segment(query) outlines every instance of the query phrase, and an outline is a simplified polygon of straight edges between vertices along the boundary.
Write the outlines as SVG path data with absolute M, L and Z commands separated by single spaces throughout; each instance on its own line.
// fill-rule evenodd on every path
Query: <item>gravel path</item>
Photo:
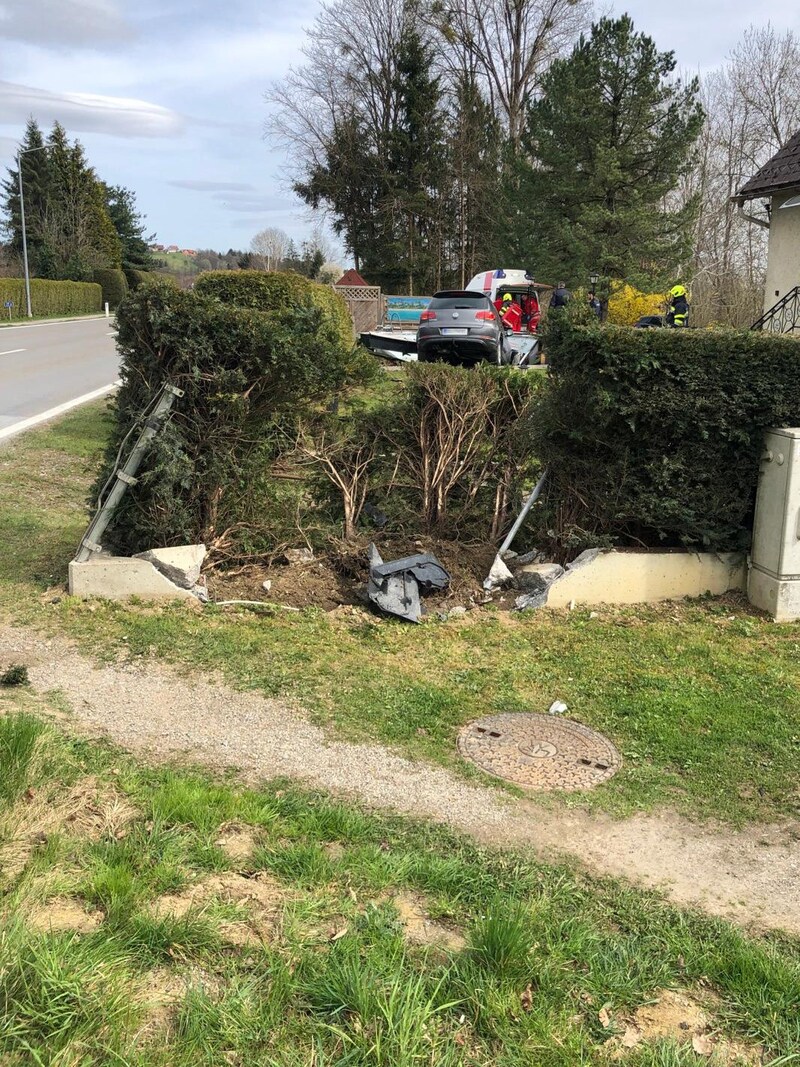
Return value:
M 441 767 L 407 760 L 381 745 L 348 743 L 330 738 L 289 705 L 199 679 L 192 684 L 162 665 L 144 661 L 98 668 L 66 641 L 47 639 L 31 631 L 0 629 L 0 662 L 26 662 L 34 687 L 41 692 L 57 689 L 66 696 L 74 712 L 74 724 L 83 732 L 102 736 L 155 760 L 181 755 L 216 768 L 238 768 L 250 779 L 284 776 L 355 799 L 370 806 L 443 822 L 493 846 L 530 846 L 545 860 L 567 855 L 595 873 L 624 877 L 639 884 L 662 888 L 676 903 L 697 905 L 708 912 L 761 928 L 776 928 L 800 935 L 800 824 L 771 825 L 735 832 L 699 826 L 673 814 L 640 815 L 620 821 L 594 814 L 547 811 L 532 801 L 520 801 L 492 788 L 471 785 Z

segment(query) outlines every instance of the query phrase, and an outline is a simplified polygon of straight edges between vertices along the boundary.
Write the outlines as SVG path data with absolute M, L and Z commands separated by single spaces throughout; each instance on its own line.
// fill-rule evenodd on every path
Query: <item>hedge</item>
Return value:
M 329 286 L 314 282 L 303 276 L 288 272 L 243 271 L 213 271 L 200 274 L 195 284 L 195 290 L 209 296 L 213 296 L 227 304 L 264 311 L 276 311 L 288 308 L 315 307 L 322 311 L 323 322 L 330 330 L 330 340 L 336 339 L 345 346 L 353 346 L 353 325 L 347 306 L 342 297 Z
M 134 290 L 143 284 L 158 277 L 155 273 L 132 268 L 126 268 L 123 272 L 126 279 L 129 291 Z
M 550 472 L 542 528 L 564 556 L 590 544 L 681 546 L 721 551 L 748 548 L 764 430 L 772 426 L 800 426 L 800 341 L 794 337 L 746 331 L 648 330 L 575 324 L 568 314 L 550 316 L 545 338 L 551 372 L 538 414 L 534 447 Z
M 32 279 L 30 283 L 32 312 L 35 317 L 53 317 L 68 315 L 99 313 L 102 309 L 102 294 L 100 286 L 93 283 Z M 12 300 L 11 319 L 17 319 L 25 317 L 27 313 L 24 279 L 0 278 L 0 321 L 8 319 L 8 310 L 4 306 L 7 301 Z
M 116 399 L 116 420 L 105 462 L 93 492 L 94 499 L 112 471 L 118 448 L 166 380 L 184 391 L 164 431 L 158 435 L 139 472 L 137 485 L 127 493 L 105 538 L 110 548 L 122 552 L 201 541 L 232 559 L 270 550 L 275 488 L 269 477 L 269 462 L 278 442 L 287 443 L 297 414 L 330 402 L 346 384 L 363 382 L 375 373 L 375 359 L 331 337 L 318 307 L 299 307 L 271 313 L 227 305 L 203 292 L 182 290 L 169 280 L 158 280 L 139 287 L 122 302 L 117 317 L 122 384 Z
M 93 274 L 94 281 L 102 286 L 102 299 L 104 303 L 108 303 L 112 310 L 117 308 L 127 293 L 129 286 L 124 272 L 120 269 L 109 269 L 96 269 Z

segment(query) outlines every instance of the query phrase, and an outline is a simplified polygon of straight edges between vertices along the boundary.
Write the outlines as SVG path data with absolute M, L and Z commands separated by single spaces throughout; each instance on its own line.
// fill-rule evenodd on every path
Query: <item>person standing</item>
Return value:
M 670 291 L 670 303 L 666 319 L 666 325 L 670 327 L 679 328 L 688 326 L 689 307 L 686 287 L 680 284 L 676 284 Z
M 594 291 L 590 291 L 588 295 L 588 300 L 589 308 L 598 319 L 601 319 L 602 315 L 602 307 L 599 299 Z
M 561 281 L 552 294 L 549 306 L 552 309 L 565 307 L 571 298 L 571 293 L 567 288 L 565 282 Z

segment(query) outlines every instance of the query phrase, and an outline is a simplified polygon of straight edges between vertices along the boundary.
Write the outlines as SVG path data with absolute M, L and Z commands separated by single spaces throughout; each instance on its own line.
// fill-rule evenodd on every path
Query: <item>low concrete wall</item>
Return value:
M 157 570 L 151 562 L 138 558 L 102 556 L 86 562 L 70 562 L 69 567 L 69 593 L 74 596 L 97 597 L 112 600 L 120 600 L 135 596 L 144 600 L 163 599 L 196 599 L 192 591 L 177 586 Z
M 588 605 L 641 603 L 700 596 L 706 593 L 718 595 L 733 589 L 745 590 L 747 577 L 745 555 L 740 553 L 628 552 L 602 551 L 581 562 L 581 556 L 569 567 L 564 575 L 550 586 L 546 606 L 556 608 L 568 606 L 572 601 Z

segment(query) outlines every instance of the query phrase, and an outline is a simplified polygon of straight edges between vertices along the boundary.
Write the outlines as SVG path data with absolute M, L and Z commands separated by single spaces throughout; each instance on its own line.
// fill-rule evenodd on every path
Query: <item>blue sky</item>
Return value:
M 136 0 L 0 0 L 0 164 L 7 165 L 30 113 L 48 126 L 56 117 L 85 144 L 90 160 L 103 180 L 131 187 L 159 240 L 185 247 L 247 247 L 253 234 L 266 225 L 278 225 L 299 241 L 309 232 L 309 217 L 285 186 L 282 152 L 263 141 L 266 86 L 299 60 L 304 31 L 319 8 L 318 0 L 297 0 L 290 4 L 261 0 Z M 692 6 L 676 6 L 650 0 L 597 4 L 603 10 L 629 11 L 640 28 L 652 34 L 660 47 L 674 49 L 682 69 L 701 72 L 720 63 L 758 13 L 747 0 L 703 0 Z M 800 30 L 797 0 L 773 0 L 768 13 L 777 28 Z

